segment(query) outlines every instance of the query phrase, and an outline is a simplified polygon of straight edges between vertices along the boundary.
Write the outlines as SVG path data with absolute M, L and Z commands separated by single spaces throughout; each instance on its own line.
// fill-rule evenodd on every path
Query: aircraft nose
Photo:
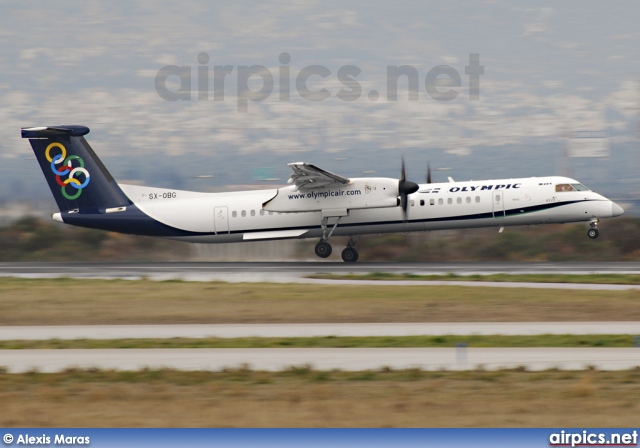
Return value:
M 614 202 L 611 202 L 612 212 L 612 217 L 616 217 L 621 215 L 624 213 L 624 209 Z

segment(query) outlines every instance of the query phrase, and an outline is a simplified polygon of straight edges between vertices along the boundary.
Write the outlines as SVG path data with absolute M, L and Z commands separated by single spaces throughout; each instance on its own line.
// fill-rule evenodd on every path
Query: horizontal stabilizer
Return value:
M 87 126 L 73 125 L 61 125 L 59 126 L 29 127 L 21 129 L 22 138 L 46 138 L 63 136 L 78 137 L 88 134 L 90 130 Z

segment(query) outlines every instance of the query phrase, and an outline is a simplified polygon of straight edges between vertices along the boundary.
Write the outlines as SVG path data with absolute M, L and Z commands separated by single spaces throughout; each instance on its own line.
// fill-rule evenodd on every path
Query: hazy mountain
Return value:
M 266 177 L 287 180 L 287 162 L 306 160 L 352 177 L 370 169 L 380 175 L 397 176 L 400 154 L 406 154 L 413 178 L 422 180 L 427 159 L 436 167 L 452 169 L 436 177 L 474 178 L 539 175 L 568 172 L 607 194 L 638 196 L 640 85 L 640 64 L 638 57 L 640 5 L 632 1 L 608 3 L 590 1 L 525 3 L 506 1 L 458 2 L 354 2 L 332 1 L 286 2 L 161 2 L 143 1 L 36 2 L 6 1 L 0 5 L 0 161 L 0 200 L 41 198 L 46 187 L 26 141 L 20 140 L 19 127 L 72 122 L 91 127 L 90 141 L 117 178 L 175 187 L 211 189 L 228 184 L 256 184 Z M 166 101 L 156 90 L 156 77 L 161 69 L 174 64 L 191 71 L 191 100 Z M 577 131 L 602 131 L 608 138 L 609 158 L 566 159 L 563 154 Z M 424 86 L 429 72 L 445 64 L 452 87 L 436 87 L 441 91 L 454 90 L 459 94 L 448 101 L 436 101 Z M 407 77 L 399 76 L 397 101 L 388 90 L 388 67 L 402 67 L 417 75 L 417 100 L 410 100 Z M 258 76 L 250 77 L 246 86 L 266 98 L 255 102 L 241 90 L 247 68 L 261 64 L 274 78 L 270 94 Z M 465 71 L 475 53 L 485 73 L 479 74 L 479 99 L 471 99 L 470 76 Z M 329 98 L 315 102 L 298 89 L 299 78 L 313 70 L 306 84 L 313 93 L 325 88 Z M 178 76 L 172 74 L 162 83 L 173 95 L 181 88 Z M 228 65 L 224 86 L 215 91 L 215 72 Z

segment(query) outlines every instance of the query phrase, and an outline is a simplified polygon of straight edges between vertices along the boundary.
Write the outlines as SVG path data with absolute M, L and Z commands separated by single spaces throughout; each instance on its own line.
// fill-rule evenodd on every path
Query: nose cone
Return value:
M 612 209 L 612 217 L 616 217 L 621 215 L 624 214 L 624 209 L 614 202 L 611 203 Z

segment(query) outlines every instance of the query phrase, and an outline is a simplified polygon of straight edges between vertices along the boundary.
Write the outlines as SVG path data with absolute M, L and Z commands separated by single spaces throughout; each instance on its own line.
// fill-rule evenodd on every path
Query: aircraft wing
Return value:
M 350 179 L 341 176 L 324 170 L 319 168 L 314 165 L 303 162 L 289 163 L 288 165 L 292 168 L 293 172 L 287 182 L 295 184 L 296 188 L 306 190 L 325 187 L 333 185 L 346 185 L 351 183 Z

